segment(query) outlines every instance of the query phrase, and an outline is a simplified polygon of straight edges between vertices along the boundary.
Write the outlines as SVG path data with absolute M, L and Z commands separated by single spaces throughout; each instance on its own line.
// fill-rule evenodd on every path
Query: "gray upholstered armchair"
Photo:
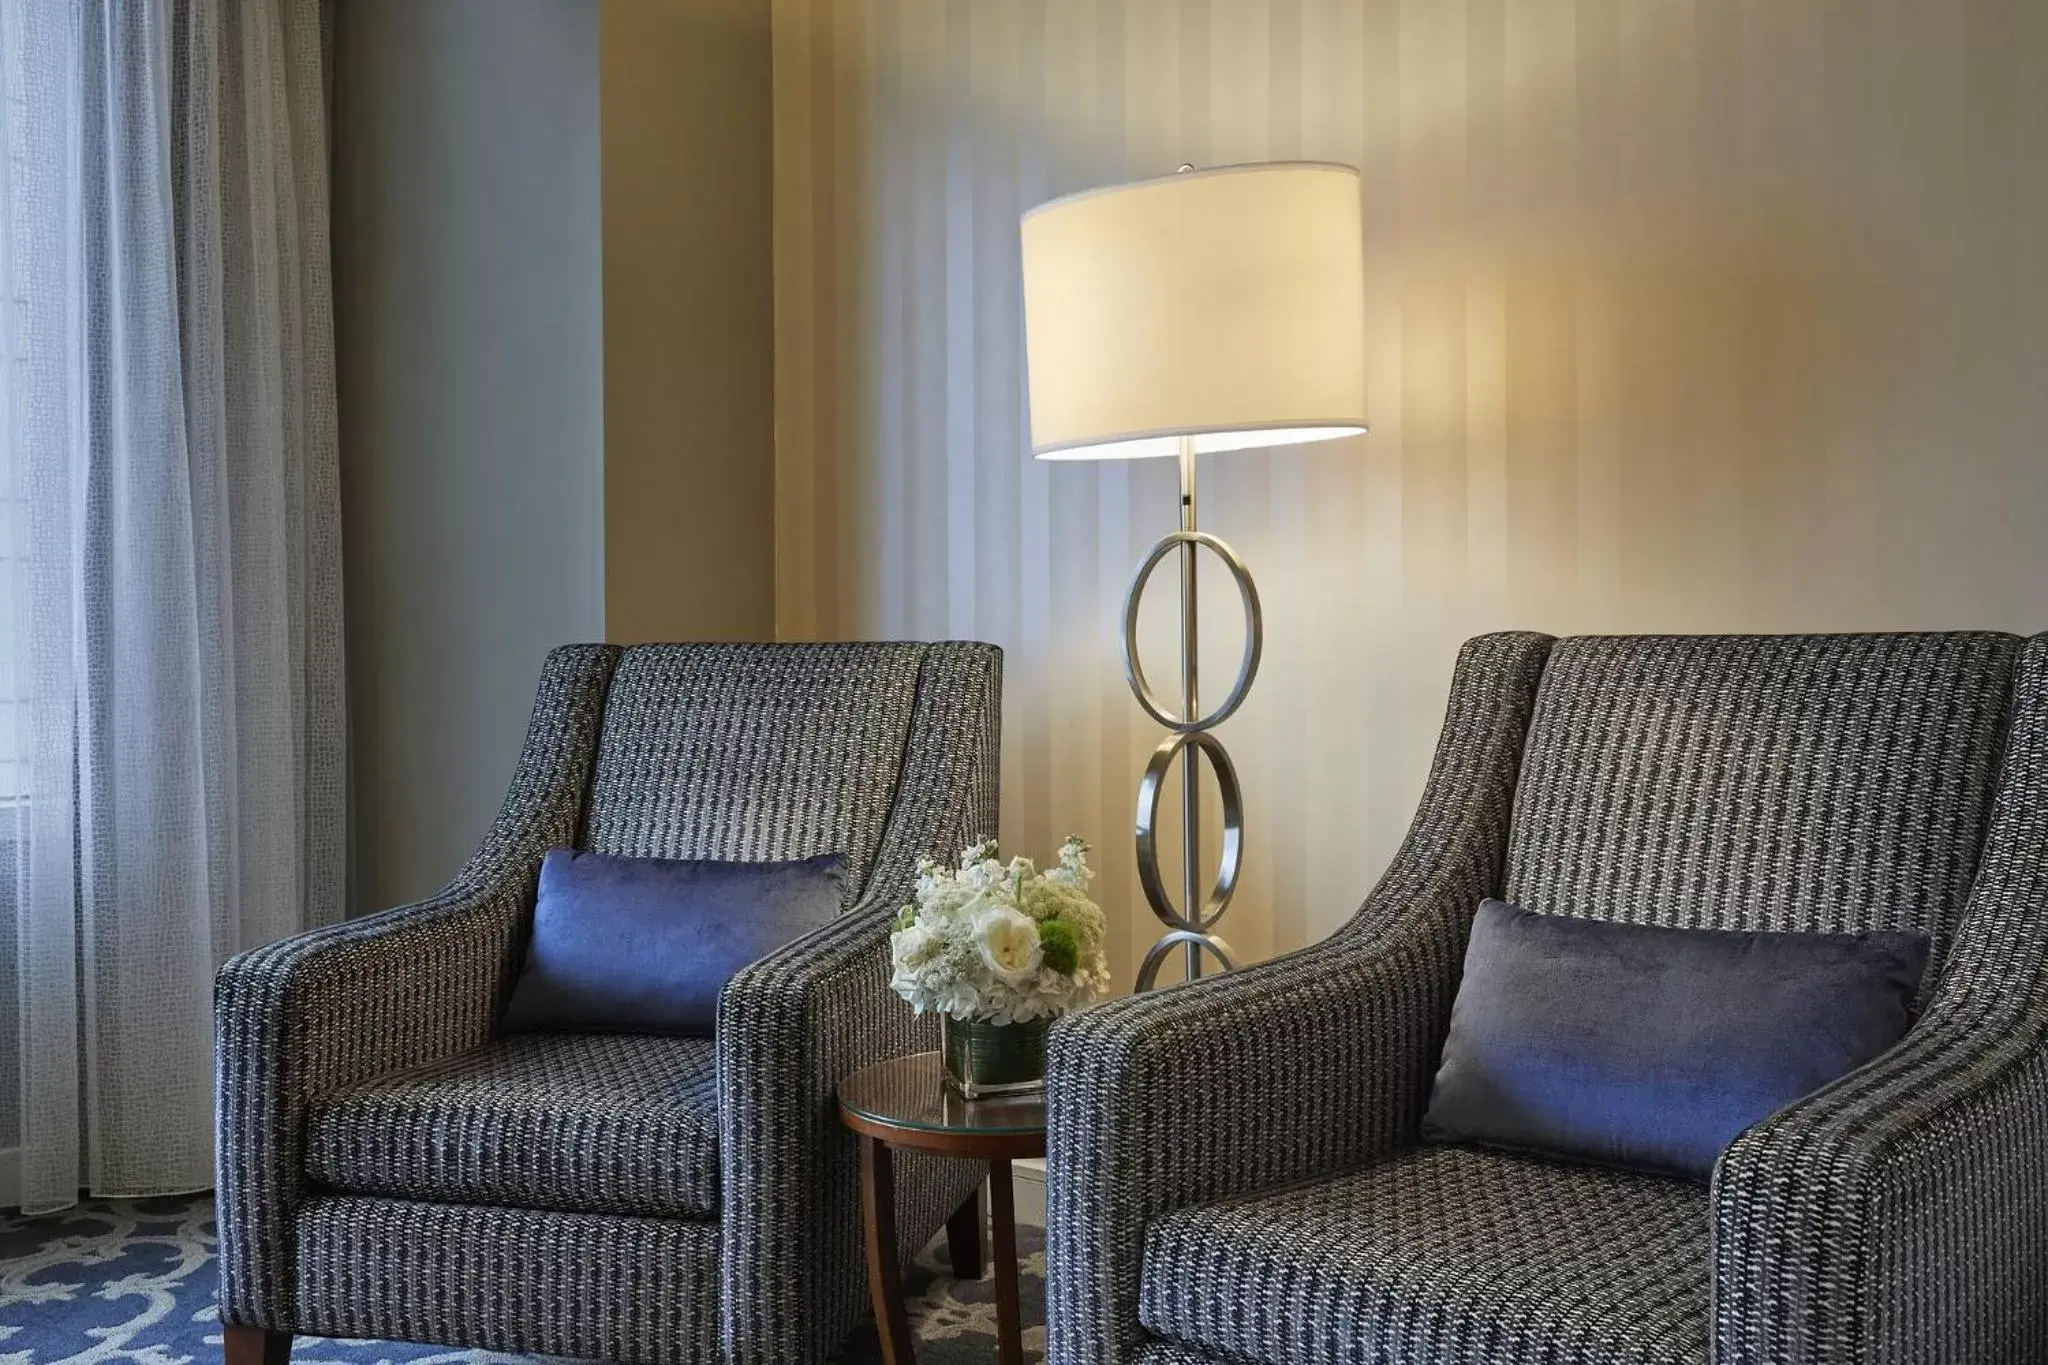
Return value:
M 1325 943 L 1245 971 L 1101 1007 L 1056 1026 L 1051 1044 L 1048 1306 L 1051 1365 L 1205 1365 L 1308 1362 L 1591 1365 L 1994 1365 L 2048 1359 L 2048 639 L 1992 635 L 1565 639 L 1519 634 L 1474 639 L 1460 655 L 1434 768 L 1408 838 L 1358 915 Z M 1921 1019 L 1892 1053 L 1748 1129 L 1723 1153 L 1711 1186 L 1416 1140 L 1476 904 L 1488 893 L 1543 910 L 1639 922 L 1769 929 L 1903 927 L 1930 933 L 1934 954 Z
M 833 1117 L 836 1080 L 867 1061 L 935 1045 L 935 1033 L 888 992 L 887 933 L 922 855 L 944 856 L 995 831 L 1001 653 L 976 644 L 571 646 L 549 656 L 520 763 L 499 818 L 464 871 L 432 900 L 272 944 L 224 966 L 216 997 L 221 1311 L 231 1357 L 278 1365 L 293 1333 L 399 1339 L 630 1362 L 794 1363 L 821 1359 L 859 1316 L 864 1285 L 855 1146 Z M 560 844 L 635 855 L 776 859 L 843 851 L 857 901 L 835 922 L 754 963 L 724 988 L 715 1039 L 494 1034 L 494 1022 L 520 961 L 541 853 Z M 898 1175 L 901 1245 L 918 1248 L 979 1186 L 978 1167 L 905 1158 Z

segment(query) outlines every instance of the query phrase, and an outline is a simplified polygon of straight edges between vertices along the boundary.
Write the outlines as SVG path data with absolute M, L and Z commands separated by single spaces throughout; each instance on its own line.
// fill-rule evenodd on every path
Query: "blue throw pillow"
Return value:
M 1907 932 L 1816 934 L 1674 929 L 1541 914 L 1487 899 L 1475 919 L 1445 1048 L 1421 1131 L 1427 1142 L 1467 1141 L 1709 1181 L 1718 1155 L 1743 1129 L 1877 1057 L 1904 1037 L 1929 952 L 1926 936 Z
M 554 848 L 543 859 L 527 960 L 500 1023 L 506 1032 L 625 1032 L 710 1037 L 714 1030 L 719 993 L 729 979 L 748 964 L 834 918 L 841 910 L 845 857 L 837 853 L 790 862 L 748 863 L 626 857 Z

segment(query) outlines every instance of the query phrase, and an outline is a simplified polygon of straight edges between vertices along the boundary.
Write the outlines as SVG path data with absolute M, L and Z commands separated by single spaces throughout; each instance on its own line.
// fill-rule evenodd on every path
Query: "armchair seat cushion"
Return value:
M 714 1045 L 710 1039 L 619 1035 L 526 1034 L 503 1037 L 437 1062 L 385 1075 L 327 1096 L 312 1107 L 307 1135 L 306 1174 L 320 1185 L 350 1193 L 443 1203 L 710 1219 L 719 1212 L 719 1114 Z
M 1139 1321 L 1156 1335 L 1231 1358 L 1280 1365 L 1427 1360 L 1438 1365 L 1569 1360 L 1584 1365 L 1703 1365 L 1708 1360 L 1710 1255 L 1707 1192 L 1691 1182 L 1467 1147 L 1405 1148 L 1353 1173 L 1169 1213 L 1147 1227 L 1140 1278 Z

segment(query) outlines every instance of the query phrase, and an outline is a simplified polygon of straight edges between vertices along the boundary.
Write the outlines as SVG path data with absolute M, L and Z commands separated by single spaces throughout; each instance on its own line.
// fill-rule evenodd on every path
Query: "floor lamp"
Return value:
M 1263 624 L 1255 585 L 1243 561 L 1222 540 L 1196 527 L 1198 455 L 1339 438 L 1365 432 L 1361 179 L 1354 168 L 1324 163 L 1280 162 L 1209 168 L 1077 194 L 1042 205 L 1023 216 L 1021 242 L 1032 450 L 1039 459 L 1178 458 L 1180 524 L 1140 562 L 1123 606 L 1123 663 L 1139 708 L 1171 732 L 1152 754 L 1140 781 L 1135 822 L 1137 865 L 1146 899 L 1167 930 L 1144 958 L 1135 985 L 1148 990 L 1174 947 L 1183 949 L 1188 978 L 1202 975 L 1204 953 L 1228 970 L 1237 961 L 1217 930 L 1242 868 L 1244 828 L 1241 792 L 1231 759 L 1213 730 L 1239 708 L 1252 684 L 1262 650 Z M 1217 554 L 1235 581 L 1247 623 L 1239 671 L 1220 703 L 1203 713 L 1198 662 L 1197 555 L 1202 548 Z M 1180 686 L 1170 705 L 1155 694 L 1139 659 L 1136 618 L 1152 571 L 1177 552 L 1180 582 Z M 1179 905 L 1166 888 L 1156 838 L 1160 798 L 1175 758 L 1181 759 L 1182 837 Z M 1205 757 L 1215 770 L 1222 809 L 1222 846 L 1214 882 L 1202 891 L 1200 765 Z

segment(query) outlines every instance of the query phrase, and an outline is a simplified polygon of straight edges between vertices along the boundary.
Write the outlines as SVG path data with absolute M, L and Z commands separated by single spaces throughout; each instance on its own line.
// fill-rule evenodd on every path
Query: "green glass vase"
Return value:
M 1041 1090 L 1044 1083 L 1046 1038 L 1053 1019 L 1043 1018 L 1027 1022 L 1003 1024 L 983 1021 L 963 1021 L 941 1016 L 943 1072 L 948 1085 L 969 1099 L 1026 1093 Z

